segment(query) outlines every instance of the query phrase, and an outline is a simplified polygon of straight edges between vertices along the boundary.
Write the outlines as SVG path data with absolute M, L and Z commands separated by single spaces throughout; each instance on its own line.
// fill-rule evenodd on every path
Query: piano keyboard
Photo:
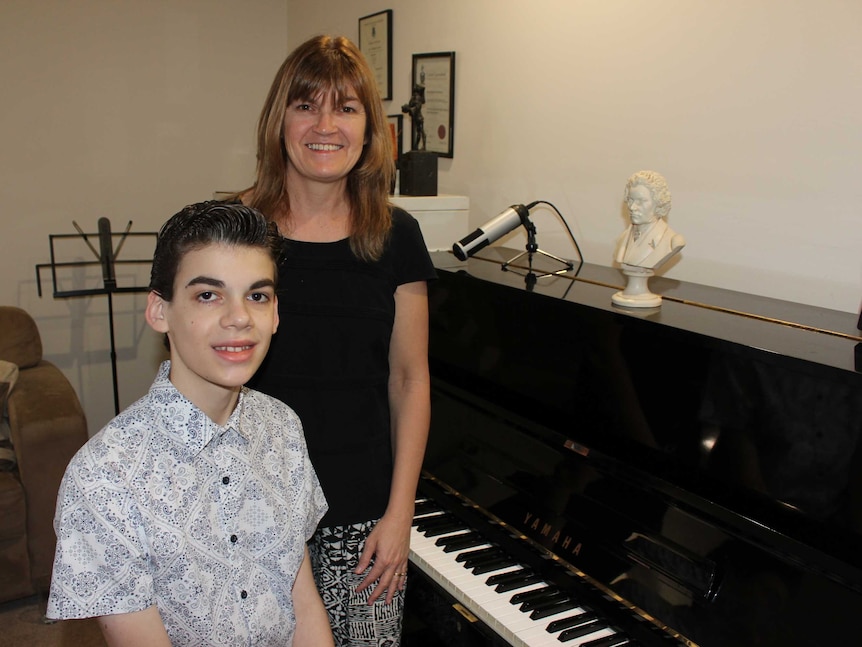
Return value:
M 571 647 L 613 647 L 636 644 L 588 605 L 579 601 L 571 591 L 560 588 L 533 571 L 531 567 L 510 556 L 497 543 L 487 540 L 456 517 L 441 509 L 431 499 L 418 499 L 411 535 L 410 562 L 507 642 L 518 647 L 566 646 Z

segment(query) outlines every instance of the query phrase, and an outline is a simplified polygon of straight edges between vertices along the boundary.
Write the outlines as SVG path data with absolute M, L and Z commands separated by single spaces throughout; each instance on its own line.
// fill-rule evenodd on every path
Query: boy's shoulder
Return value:
M 148 397 L 144 396 L 130 405 L 118 414 L 87 441 L 82 449 L 89 447 L 90 451 L 97 450 L 101 452 L 117 449 L 133 452 L 139 447 L 147 442 L 147 437 L 154 431 L 153 419 L 156 414 Z
M 305 433 L 299 416 L 290 406 L 278 399 L 248 387 L 244 387 L 240 417 L 242 421 L 240 425 L 247 433 L 268 444 L 273 448 L 295 447 L 297 443 L 304 445 L 305 441 Z
M 292 408 L 281 400 L 257 390 L 249 387 L 244 387 L 244 407 L 246 411 L 265 411 L 274 416 L 282 417 L 286 420 L 298 420 L 298 416 Z

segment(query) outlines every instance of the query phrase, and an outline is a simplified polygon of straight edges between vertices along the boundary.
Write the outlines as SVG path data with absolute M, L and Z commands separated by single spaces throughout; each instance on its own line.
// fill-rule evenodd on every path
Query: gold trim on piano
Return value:
M 474 615 L 465 607 L 459 603 L 455 602 L 452 607 L 469 622 L 472 623 L 478 622 L 478 618 Z
M 713 305 L 662 294 L 662 299 L 686 305 L 743 317 L 793 328 L 842 338 L 862 342 L 862 335 L 847 333 L 809 325 L 742 311 L 722 306 Z M 564 274 L 557 274 L 562 278 L 566 278 L 574 282 L 580 282 L 621 291 L 625 286 L 577 276 L 571 276 Z M 476 256 L 478 260 L 495 263 L 499 263 L 497 261 Z M 516 264 L 512 265 L 521 269 L 531 269 L 528 267 Z

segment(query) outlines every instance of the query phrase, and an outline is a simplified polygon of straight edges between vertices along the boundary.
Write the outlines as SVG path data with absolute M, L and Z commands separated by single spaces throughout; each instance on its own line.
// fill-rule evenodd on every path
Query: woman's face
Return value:
M 284 139 L 288 160 L 288 180 L 330 183 L 344 180 L 360 158 L 365 143 L 367 116 L 363 106 L 350 87 L 347 93 L 340 97 L 336 106 L 331 92 L 322 93 L 313 100 L 299 100 L 288 105 L 284 119 Z

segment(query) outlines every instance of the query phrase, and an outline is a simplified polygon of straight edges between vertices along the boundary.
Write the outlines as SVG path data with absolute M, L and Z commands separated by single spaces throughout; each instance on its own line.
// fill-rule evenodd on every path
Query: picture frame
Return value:
M 403 146 L 403 114 L 396 114 L 394 115 L 387 115 L 387 121 L 392 139 L 393 151 L 393 160 L 395 163 L 397 169 Z
M 418 84 L 425 86 L 425 103 L 422 111 L 426 136 L 426 150 L 437 153 L 441 157 L 452 158 L 454 153 L 454 110 L 455 88 L 455 51 L 413 54 L 412 77 L 412 88 Z
M 359 48 L 365 57 L 377 82 L 379 92 L 382 100 L 392 100 L 392 10 L 388 9 L 380 12 L 359 18 Z

